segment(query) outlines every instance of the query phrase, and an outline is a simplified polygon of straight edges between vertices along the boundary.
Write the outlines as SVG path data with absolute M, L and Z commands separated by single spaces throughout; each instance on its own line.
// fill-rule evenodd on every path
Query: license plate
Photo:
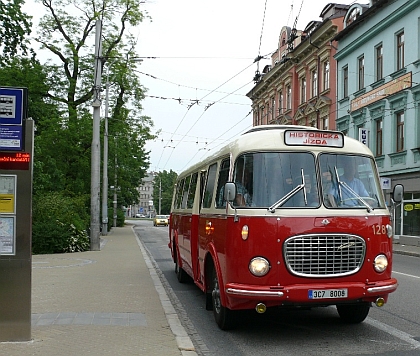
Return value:
M 308 299 L 332 299 L 343 298 L 347 298 L 348 293 L 347 289 L 330 289 L 326 290 L 308 290 Z

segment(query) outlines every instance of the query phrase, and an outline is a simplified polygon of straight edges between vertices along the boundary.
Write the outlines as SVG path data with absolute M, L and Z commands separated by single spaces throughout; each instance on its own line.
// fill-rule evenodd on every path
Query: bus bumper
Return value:
M 379 297 L 383 297 L 386 302 L 388 294 L 395 291 L 399 285 L 395 278 L 382 281 L 365 283 L 356 282 L 342 283 L 318 283 L 298 284 L 283 286 L 267 286 L 247 285 L 232 283 L 226 284 L 225 289 L 227 303 L 227 307 L 231 309 L 253 309 L 256 302 L 262 302 L 268 306 L 291 305 L 289 304 L 307 306 L 320 304 L 323 305 L 333 305 L 341 303 L 364 302 L 374 302 Z M 319 291 L 345 291 L 345 297 L 336 298 L 332 297 L 324 298 L 312 298 L 315 290 L 319 296 Z

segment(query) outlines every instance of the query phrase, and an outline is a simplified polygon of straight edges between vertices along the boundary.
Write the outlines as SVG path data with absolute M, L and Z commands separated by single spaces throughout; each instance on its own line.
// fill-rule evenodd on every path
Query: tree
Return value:
M 108 79 L 110 84 L 109 149 L 109 176 L 116 173 L 121 193 L 119 203 L 130 204 L 139 199 L 136 187 L 140 185 L 149 165 L 149 157 L 144 147 L 147 140 L 153 138 L 149 128 L 154 125 L 150 118 L 141 115 L 142 107 L 141 102 L 144 98 L 144 89 L 134 73 L 137 64 L 134 48 L 136 40 L 128 30 L 138 25 L 143 19 L 139 1 L 131 0 L 40 0 L 47 12 L 41 19 L 35 40 L 41 44 L 41 48 L 50 52 L 53 60 L 45 64 L 48 69 L 49 98 L 59 106 L 63 113 L 61 117 L 61 140 L 53 148 L 55 152 L 61 152 L 60 171 L 65 180 L 63 189 L 80 194 L 88 193 L 90 188 L 90 153 L 92 137 L 91 106 L 94 92 L 94 54 L 93 48 L 96 20 L 102 19 L 102 57 L 100 62 L 103 74 L 103 84 Z M 113 166 L 117 156 L 118 166 Z
M 156 209 L 158 209 L 159 203 L 159 196 L 161 196 L 161 214 L 167 215 L 170 214 L 172 199 L 176 181 L 177 177 L 177 173 L 171 170 L 168 172 L 165 170 L 161 172 L 158 172 L 155 176 L 153 184 L 153 202 Z
M 2 0 L 0 3 L 0 47 L 3 53 L 0 56 L 0 65 L 3 65 L 8 62 L 14 57 L 19 54 L 26 55 L 34 52 L 28 47 L 29 43 L 27 37 L 30 36 L 32 23 L 31 22 L 32 17 L 21 11 L 21 8 L 24 3 L 24 0 Z

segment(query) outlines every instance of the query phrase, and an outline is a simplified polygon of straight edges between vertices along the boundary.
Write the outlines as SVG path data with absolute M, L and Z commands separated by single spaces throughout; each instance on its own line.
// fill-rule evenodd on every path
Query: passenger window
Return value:
M 198 174 L 199 173 L 194 173 L 192 176 L 190 186 L 188 197 L 187 206 L 187 208 L 191 209 L 193 207 L 196 189 Z
M 178 183 L 177 196 L 176 204 L 175 205 L 177 209 L 181 208 L 182 199 L 182 195 L 184 183 L 184 179 Z
M 225 208 L 224 189 L 225 184 L 228 180 L 230 165 L 230 159 L 226 159 L 222 161 L 221 166 L 219 173 L 218 183 L 217 187 L 216 204 L 216 208 Z
M 182 203 L 181 208 L 184 209 L 187 207 L 187 202 L 188 194 L 190 183 L 191 176 L 189 176 L 185 178 L 184 188 L 182 196 Z
M 217 169 L 217 162 L 209 167 L 207 178 L 206 187 L 204 193 L 203 204 L 203 208 L 210 208 L 213 196 L 216 175 Z

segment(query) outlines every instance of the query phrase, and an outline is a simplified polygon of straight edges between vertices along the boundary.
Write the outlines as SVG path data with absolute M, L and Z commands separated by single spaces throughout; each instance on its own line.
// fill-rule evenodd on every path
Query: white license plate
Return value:
M 348 294 L 348 293 L 347 289 L 328 289 L 326 290 L 308 290 L 308 299 L 332 299 L 343 298 L 347 298 Z

